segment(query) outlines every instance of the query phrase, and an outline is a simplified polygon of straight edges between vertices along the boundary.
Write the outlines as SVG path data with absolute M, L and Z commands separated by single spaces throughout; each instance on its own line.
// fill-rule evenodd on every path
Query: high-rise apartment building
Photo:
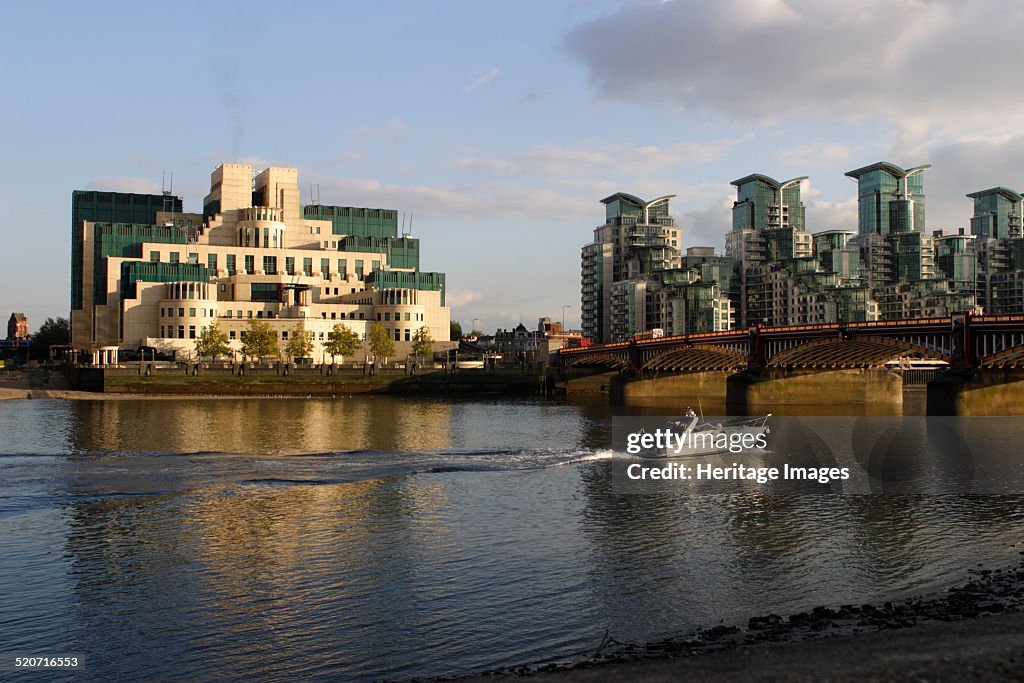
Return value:
M 805 227 L 805 208 L 801 199 L 801 183 L 808 178 L 804 176 L 781 182 L 762 174 L 753 174 L 731 182 L 738 192 L 732 211 L 732 230 L 726 235 L 726 256 L 734 261 L 736 288 L 732 293 L 740 324 L 746 326 L 775 317 L 764 312 L 786 310 L 786 305 L 781 301 L 772 301 L 770 292 L 781 292 L 781 275 L 769 265 L 792 259 L 806 259 L 813 255 L 813 236 Z
M 922 165 L 905 170 L 893 164 L 884 161 L 847 172 L 846 176 L 855 179 L 858 184 L 858 234 L 887 234 L 913 231 L 925 233 L 925 197 L 923 187 L 923 174 L 931 165 Z
M 328 332 L 341 321 L 364 338 L 371 323 L 380 323 L 395 340 L 399 357 L 406 353 L 417 330 L 424 326 L 434 340 L 448 340 L 450 317 L 445 305 L 445 274 L 419 271 L 419 240 L 399 235 L 396 210 L 316 205 L 301 206 L 296 168 L 268 168 L 255 175 L 251 165 L 223 164 L 211 173 L 211 187 L 199 214 L 183 213 L 180 197 L 92 191 L 72 193 L 72 344 L 79 350 L 150 347 L 168 353 L 191 353 L 204 329 L 214 322 L 227 332 L 236 349 L 251 319 L 265 320 L 283 342 L 300 321 L 313 338 L 315 357 L 320 357 Z
M 764 230 L 789 226 L 799 230 L 805 229 L 805 208 L 801 200 L 801 184 L 808 176 L 800 177 L 781 182 L 761 174 L 753 174 L 731 182 L 737 189 L 737 197 L 732 210 L 732 230 Z
M 967 197 L 973 199 L 974 213 L 970 221 L 970 233 L 981 239 L 1009 239 L 1022 237 L 1022 215 L 1024 215 L 1024 198 L 1018 193 L 1004 187 L 997 187 L 968 194 Z

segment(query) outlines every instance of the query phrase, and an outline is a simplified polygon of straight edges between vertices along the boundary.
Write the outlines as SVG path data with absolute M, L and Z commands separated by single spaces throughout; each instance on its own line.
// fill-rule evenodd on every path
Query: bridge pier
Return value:
M 626 401 L 632 399 L 667 398 L 680 399 L 689 398 L 695 401 L 699 398 L 722 401 L 726 398 L 726 383 L 731 371 L 713 370 L 707 371 L 674 374 L 643 378 L 633 378 L 622 375 L 613 378 L 611 386 L 611 396 L 613 400 Z
M 812 405 L 827 406 L 831 404 L 876 403 L 901 405 L 903 400 L 902 377 L 884 368 L 812 369 L 772 368 L 749 370 L 729 376 L 727 382 L 726 401 L 728 405 L 757 412 L 775 405 Z
M 1024 415 L 1024 369 L 1004 369 L 982 368 L 978 370 L 949 373 L 936 378 L 927 384 L 927 415 L 976 416 L 990 415 L 995 416 Z

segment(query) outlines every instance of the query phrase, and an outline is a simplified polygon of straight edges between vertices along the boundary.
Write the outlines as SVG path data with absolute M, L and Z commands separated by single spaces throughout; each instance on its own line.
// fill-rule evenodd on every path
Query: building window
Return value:
M 210 270 L 215 272 L 217 269 L 217 254 L 208 254 L 207 261 L 207 266 Z
M 283 330 L 281 334 L 283 340 L 287 340 L 288 338 L 288 332 L 287 330 Z
M 160 253 L 157 251 L 151 251 L 150 254 L 150 261 L 153 262 L 159 262 L 160 258 Z
M 233 253 L 226 256 L 226 264 L 227 274 L 230 276 L 234 276 L 236 272 L 236 257 Z
M 199 257 L 198 253 L 188 253 L 188 263 L 196 265 L 199 263 Z
M 196 309 L 191 307 L 189 309 L 189 315 L 190 317 L 194 317 L 196 314 Z
M 404 315 L 404 320 L 409 322 L 411 317 L 410 312 L 405 312 Z
M 195 339 L 196 337 L 196 329 L 194 325 L 193 326 L 189 326 L 189 338 L 191 339 Z
M 395 328 L 394 333 L 394 340 L 396 341 L 400 341 L 401 331 L 399 328 Z
M 252 317 L 253 319 L 253 312 L 254 311 L 251 310 L 247 311 L 247 318 L 251 319 Z
M 391 319 L 391 313 L 389 312 L 385 312 L 384 315 L 384 320 L 386 321 L 390 321 Z
M 180 317 L 184 317 L 185 313 L 184 312 L 185 309 L 183 307 L 179 307 L 181 308 L 178 308 L 178 316 Z
M 277 272 L 277 260 L 276 256 L 263 256 L 263 269 L 265 274 L 270 275 L 275 275 Z
M 331 312 L 331 320 L 336 319 L 336 312 Z
M 338 259 L 338 269 L 339 275 L 342 280 L 347 279 L 347 259 Z
M 262 313 L 264 313 L 261 311 L 257 311 L 256 313 L 256 317 L 258 318 L 262 318 L 263 317 Z
M 362 281 L 364 278 L 364 261 L 358 258 L 355 262 L 355 269 L 356 275 L 358 280 Z
M 236 334 L 235 330 L 230 330 L 229 333 L 229 339 L 233 340 L 236 338 Z
M 255 260 L 254 255 L 245 255 L 244 257 L 245 269 L 246 274 L 254 274 L 255 270 Z
M 170 252 L 169 255 L 169 262 L 174 264 L 179 263 L 179 252 Z
M 312 258 L 308 257 L 303 259 L 303 274 L 307 276 L 312 276 Z
M 295 257 L 286 257 L 285 266 L 286 274 L 291 275 L 295 274 Z
M 329 278 L 329 259 L 322 257 L 320 266 L 321 268 L 321 276 L 324 280 Z
M 162 324 L 160 327 L 160 336 L 161 338 L 165 336 L 165 328 Z
M 185 330 L 184 326 L 178 326 L 178 338 L 184 338 L 185 336 Z
M 380 266 L 380 261 L 378 260 L 373 260 L 372 262 L 372 266 L 371 270 L 374 271 L 379 270 Z
M 408 342 L 409 340 L 410 342 L 410 329 L 406 328 L 405 330 L 404 328 L 404 341 Z
M 225 313 L 225 317 L 227 318 L 231 318 L 232 316 L 232 312 L 231 310 L 227 310 Z

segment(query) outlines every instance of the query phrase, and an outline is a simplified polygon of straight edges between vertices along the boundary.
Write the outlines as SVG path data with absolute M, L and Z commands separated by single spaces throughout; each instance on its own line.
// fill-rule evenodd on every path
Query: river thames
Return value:
M 1010 418 L 951 427 L 973 460 L 952 462 L 922 439 L 900 441 L 899 430 L 924 418 L 816 418 L 782 435 L 770 457 L 802 457 L 814 431 L 812 450 L 843 430 L 876 435 L 893 426 L 887 468 L 906 451 L 911 477 L 892 476 L 890 484 L 862 479 L 858 487 L 773 489 L 751 485 L 728 491 L 703 492 L 667 486 L 628 494 L 616 489 L 614 471 L 626 458 L 612 449 L 613 415 L 666 415 L 657 407 L 610 408 L 602 401 L 395 398 L 376 396 L 323 400 L 244 400 L 0 401 L 2 495 L 0 499 L 0 581 L 5 587 L 0 614 L 0 650 L 22 656 L 82 655 L 89 680 L 152 679 L 200 680 L 389 679 L 459 675 L 519 664 L 570 660 L 600 643 L 606 631 L 621 641 L 646 642 L 771 612 L 785 614 L 822 605 L 876 602 L 947 587 L 980 565 L 1008 566 L 1024 547 L 1024 510 L 1020 467 L 1003 454 L 998 478 L 983 463 L 993 444 L 1020 444 L 1024 421 Z M 75 673 L 49 671 L 48 680 L 74 679 Z

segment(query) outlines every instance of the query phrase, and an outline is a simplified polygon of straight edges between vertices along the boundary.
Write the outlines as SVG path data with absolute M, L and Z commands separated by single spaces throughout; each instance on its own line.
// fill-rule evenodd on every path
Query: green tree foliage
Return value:
M 289 339 L 285 347 L 285 353 L 294 359 L 309 357 L 312 352 L 314 344 L 312 340 L 312 334 L 305 329 L 304 320 L 300 320 L 289 332 Z
M 455 321 L 451 321 L 450 326 L 450 341 L 460 341 L 463 335 L 461 326 L 459 322 Z
M 231 351 L 227 333 L 220 329 L 217 321 L 213 321 L 201 331 L 201 336 L 196 340 L 195 345 L 196 353 L 200 358 L 207 357 L 215 358 L 222 355 L 228 355 Z
M 335 356 L 340 356 L 343 362 L 344 356 L 351 356 L 358 350 L 361 345 L 361 341 L 359 335 L 342 323 L 337 323 L 329 333 L 324 348 L 327 353 L 331 355 L 333 364 Z
M 433 348 L 433 340 L 427 327 L 422 325 L 415 333 L 412 339 L 412 349 L 413 353 L 417 358 L 421 356 L 431 356 Z
M 395 347 L 388 330 L 378 323 L 374 323 L 371 327 L 369 338 L 370 346 L 370 350 L 378 363 L 386 363 L 388 358 L 393 356 L 395 352 Z
M 242 343 L 242 353 L 244 357 L 257 359 L 266 356 L 278 356 L 279 350 L 277 336 L 269 324 L 255 319 L 250 319 L 248 330 L 244 332 Z
M 49 350 L 51 345 L 62 345 L 70 343 L 70 323 L 67 318 L 59 317 L 55 319 L 47 317 L 35 334 L 31 336 L 30 356 L 35 359 L 45 359 L 49 357 Z

